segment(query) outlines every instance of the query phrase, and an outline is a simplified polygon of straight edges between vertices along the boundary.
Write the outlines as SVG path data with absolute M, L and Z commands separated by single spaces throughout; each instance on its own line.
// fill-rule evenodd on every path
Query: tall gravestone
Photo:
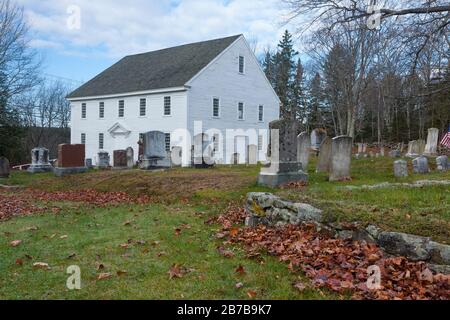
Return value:
M 0 157 L 0 178 L 8 178 L 10 174 L 10 164 L 8 159 L 4 157 Z
M 127 154 L 126 150 L 114 150 L 113 155 L 113 164 L 114 168 L 120 169 L 121 168 L 126 168 L 127 166 Z
M 214 160 L 213 149 L 210 142 L 208 135 L 204 133 L 201 133 L 194 136 L 193 155 L 193 163 L 194 167 L 199 168 L 206 168 L 214 165 Z
M 165 133 L 158 131 L 152 131 L 144 134 L 143 142 L 144 150 L 143 159 L 141 163 L 141 169 L 148 170 L 154 169 L 169 168 L 170 166 L 170 160 L 167 156 L 165 138 Z
M 439 129 L 435 128 L 430 128 L 429 130 L 428 128 L 428 133 L 426 145 L 423 154 L 429 156 L 436 156 L 437 154 L 437 150 L 439 135 Z
M 251 144 L 249 145 L 248 146 L 248 164 L 252 165 L 256 165 L 258 162 L 258 146 L 256 145 Z
M 132 147 L 128 147 L 126 150 L 127 168 L 129 169 L 133 169 L 134 167 L 135 162 L 134 161 L 134 149 Z
M 99 152 L 98 155 L 98 161 L 97 165 L 99 169 L 105 169 L 110 167 L 110 156 L 108 152 Z
M 311 133 L 311 149 L 317 151 L 319 150 L 322 143 L 327 136 L 326 131 L 322 129 L 314 129 Z
M 54 167 L 50 164 L 49 159 L 49 150 L 45 148 L 40 147 L 32 150 L 31 153 L 32 163 L 30 167 L 29 167 L 27 171 L 31 173 L 35 173 L 52 172 Z
M 331 181 L 339 181 L 351 179 L 350 175 L 351 157 L 353 142 L 353 138 L 346 136 L 339 136 L 332 139 L 331 158 L 331 163 L 329 179 Z
M 423 154 L 425 149 L 425 141 L 420 139 L 418 140 L 414 140 L 409 142 L 408 149 L 408 151 L 406 155 L 408 157 L 415 157 L 419 156 Z
M 430 172 L 428 164 L 428 160 L 425 156 L 421 156 L 414 159 L 413 160 L 413 169 L 414 173 L 424 174 Z
M 320 147 L 319 153 L 318 164 L 317 162 L 316 172 L 321 173 L 321 172 L 326 173 L 328 173 L 330 169 L 331 157 L 331 149 L 332 141 L 330 137 L 326 137 L 324 141 L 322 143 Z
M 174 146 L 171 151 L 171 165 L 174 166 L 182 166 L 182 147 L 176 146 Z
M 437 170 L 440 171 L 445 171 L 449 169 L 449 167 L 448 156 L 444 155 L 436 158 L 436 162 Z
M 270 142 L 269 146 L 270 150 L 270 163 L 261 168 L 261 171 L 258 178 L 258 184 L 267 186 L 274 187 L 291 182 L 306 181 L 308 180 L 308 175 L 302 170 L 301 165 L 297 160 L 297 138 L 299 130 L 299 124 L 297 121 L 289 120 L 277 120 L 270 123 Z
M 310 135 L 306 132 L 303 132 L 298 135 L 297 140 L 297 160 L 302 166 L 302 171 L 307 172 L 309 161 L 311 149 L 311 139 Z

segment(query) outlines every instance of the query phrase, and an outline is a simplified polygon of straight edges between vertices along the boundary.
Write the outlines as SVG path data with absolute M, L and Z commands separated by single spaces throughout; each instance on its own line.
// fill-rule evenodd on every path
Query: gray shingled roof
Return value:
M 124 58 L 89 81 L 68 95 L 68 98 L 75 98 L 125 93 L 158 89 L 177 87 L 183 86 L 224 50 L 240 37 L 240 34 L 235 36 L 179 46 L 146 53 L 128 56 Z

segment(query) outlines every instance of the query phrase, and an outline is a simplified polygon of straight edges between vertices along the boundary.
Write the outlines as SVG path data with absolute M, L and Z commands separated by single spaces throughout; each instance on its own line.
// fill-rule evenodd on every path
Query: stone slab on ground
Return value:
M 59 177 L 76 174 L 79 174 L 88 172 L 89 168 L 87 167 L 78 167 L 66 168 L 55 167 L 53 170 L 54 174 Z

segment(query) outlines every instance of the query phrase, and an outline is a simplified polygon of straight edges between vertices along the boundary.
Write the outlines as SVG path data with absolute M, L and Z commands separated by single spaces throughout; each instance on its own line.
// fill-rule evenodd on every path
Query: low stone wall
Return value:
M 360 223 L 332 223 L 326 222 L 322 210 L 316 208 L 308 204 L 302 203 L 297 203 L 283 200 L 279 197 L 269 193 L 248 193 L 246 201 L 246 211 L 248 215 L 246 219 L 246 225 L 253 227 L 259 224 L 270 226 L 282 226 L 288 224 L 294 224 L 311 223 L 316 225 L 319 232 L 324 232 L 331 236 L 349 240 L 364 241 L 375 243 L 383 249 L 388 254 L 404 256 L 413 261 L 425 261 L 431 264 L 432 269 L 439 270 L 439 272 L 450 273 L 450 246 L 432 241 L 428 238 L 409 234 L 383 231 L 375 226 L 370 225 L 365 228 Z

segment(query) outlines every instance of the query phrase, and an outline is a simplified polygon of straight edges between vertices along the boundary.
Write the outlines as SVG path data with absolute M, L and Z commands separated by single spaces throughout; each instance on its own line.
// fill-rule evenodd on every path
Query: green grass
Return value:
M 372 184 L 384 182 L 411 182 L 423 179 L 449 180 L 450 172 L 443 173 L 435 172 L 425 175 L 412 175 L 404 179 L 396 179 L 392 173 L 392 158 L 353 160 L 352 165 L 352 182 L 327 182 L 325 174 L 314 173 L 315 159 L 312 159 L 309 170 L 309 186 L 301 189 L 273 189 L 257 186 L 255 181 L 260 168 L 256 166 L 220 166 L 213 169 L 176 169 L 166 172 L 118 171 L 90 172 L 86 174 L 57 178 L 50 174 L 31 175 L 15 171 L 9 180 L 0 179 L 0 184 L 20 185 L 49 191 L 86 189 L 91 188 L 101 191 L 125 191 L 133 195 L 146 194 L 159 199 L 158 204 L 121 206 L 114 208 L 100 208 L 61 203 L 62 213 L 55 215 L 50 213 L 26 217 L 18 217 L 0 224 L 0 299 L 248 299 L 247 290 L 256 290 L 258 299 L 318 299 L 341 298 L 327 291 L 311 289 L 299 293 L 291 283 L 301 281 L 308 285 L 309 281 L 289 272 L 286 265 L 269 256 L 264 256 L 264 262 L 246 258 L 242 249 L 238 246 L 232 248 L 236 255 L 230 259 L 222 256 L 216 251 L 221 242 L 214 237 L 219 226 L 203 224 L 209 217 L 220 214 L 231 203 L 242 203 L 247 192 L 256 191 L 273 192 L 290 199 L 310 203 L 324 210 L 332 221 L 361 221 L 366 224 L 373 223 L 386 229 L 428 236 L 440 242 L 450 243 L 450 186 L 438 186 L 419 188 L 385 188 L 373 190 L 341 190 L 341 186 Z M 82 273 L 82 288 L 79 292 L 66 289 L 66 268 L 71 265 L 79 265 Z M 176 263 L 196 270 L 179 279 L 169 279 L 168 269 Z M 146 241 L 145 245 L 132 244 L 128 249 L 120 248 L 119 244 L 126 243 L 129 239 Z M 33 270 L 33 262 L 47 262 L 52 270 Z M 108 280 L 97 281 L 99 272 L 111 272 L 114 276 Z M 236 275 L 235 268 L 242 264 L 248 272 L 243 276 Z M 174 230 L 184 224 L 190 225 L 191 229 L 184 229 L 179 237 Z M 17 238 L 23 241 L 21 245 L 13 248 L 8 244 Z M 97 271 L 96 266 L 101 263 L 107 266 L 105 270 Z M 38 231 L 26 231 L 29 226 L 38 226 Z M 121 269 L 128 273 L 120 277 L 115 274 Z M 245 285 L 241 290 L 234 287 L 239 281 Z M 22 267 L 15 264 L 17 258 L 24 260 Z M 132 221 L 131 225 L 125 226 L 124 221 Z M 67 235 L 68 239 L 59 239 L 63 235 Z M 154 247 L 153 241 L 160 243 Z
M 263 265 L 258 261 L 245 258 L 243 252 L 238 247 L 232 248 L 237 256 L 227 259 L 217 252 L 218 241 L 214 237 L 217 226 L 204 225 L 205 216 L 196 215 L 197 209 L 158 205 L 146 206 L 124 206 L 108 209 L 94 209 L 82 208 L 57 215 L 48 214 L 14 219 L 0 224 L 0 299 L 248 299 L 247 290 L 257 291 L 257 299 L 320 299 L 336 297 L 311 288 L 301 293 L 294 290 L 291 283 L 299 280 L 298 275 L 289 274 L 285 265 L 270 257 L 265 257 Z M 71 265 L 79 265 L 82 275 L 82 290 L 69 291 L 66 287 L 66 268 Z M 169 279 L 168 269 L 176 263 L 195 270 L 178 279 Z M 52 269 L 47 271 L 32 269 L 33 262 L 47 262 Z M 133 244 L 127 249 L 120 248 L 120 244 L 126 243 L 129 239 L 146 241 L 145 245 Z M 102 272 L 112 272 L 113 278 L 97 281 L 97 275 Z M 192 228 L 184 230 L 176 237 L 174 229 L 188 223 Z M 9 247 L 9 242 L 17 238 L 23 241 L 19 247 Z M 234 270 L 240 265 L 244 266 L 246 274 L 241 277 Z M 20 267 L 15 264 L 17 257 L 25 263 Z M 123 276 L 115 275 L 119 269 L 128 273 Z M 234 286 L 241 281 L 245 286 L 239 290 Z M 38 231 L 26 231 L 31 226 L 38 226 Z M 99 272 L 96 266 L 101 263 L 106 267 Z M 124 221 L 132 221 L 131 225 L 125 226 Z M 63 235 L 67 235 L 67 239 L 59 239 Z M 31 261 L 25 256 L 32 256 Z

